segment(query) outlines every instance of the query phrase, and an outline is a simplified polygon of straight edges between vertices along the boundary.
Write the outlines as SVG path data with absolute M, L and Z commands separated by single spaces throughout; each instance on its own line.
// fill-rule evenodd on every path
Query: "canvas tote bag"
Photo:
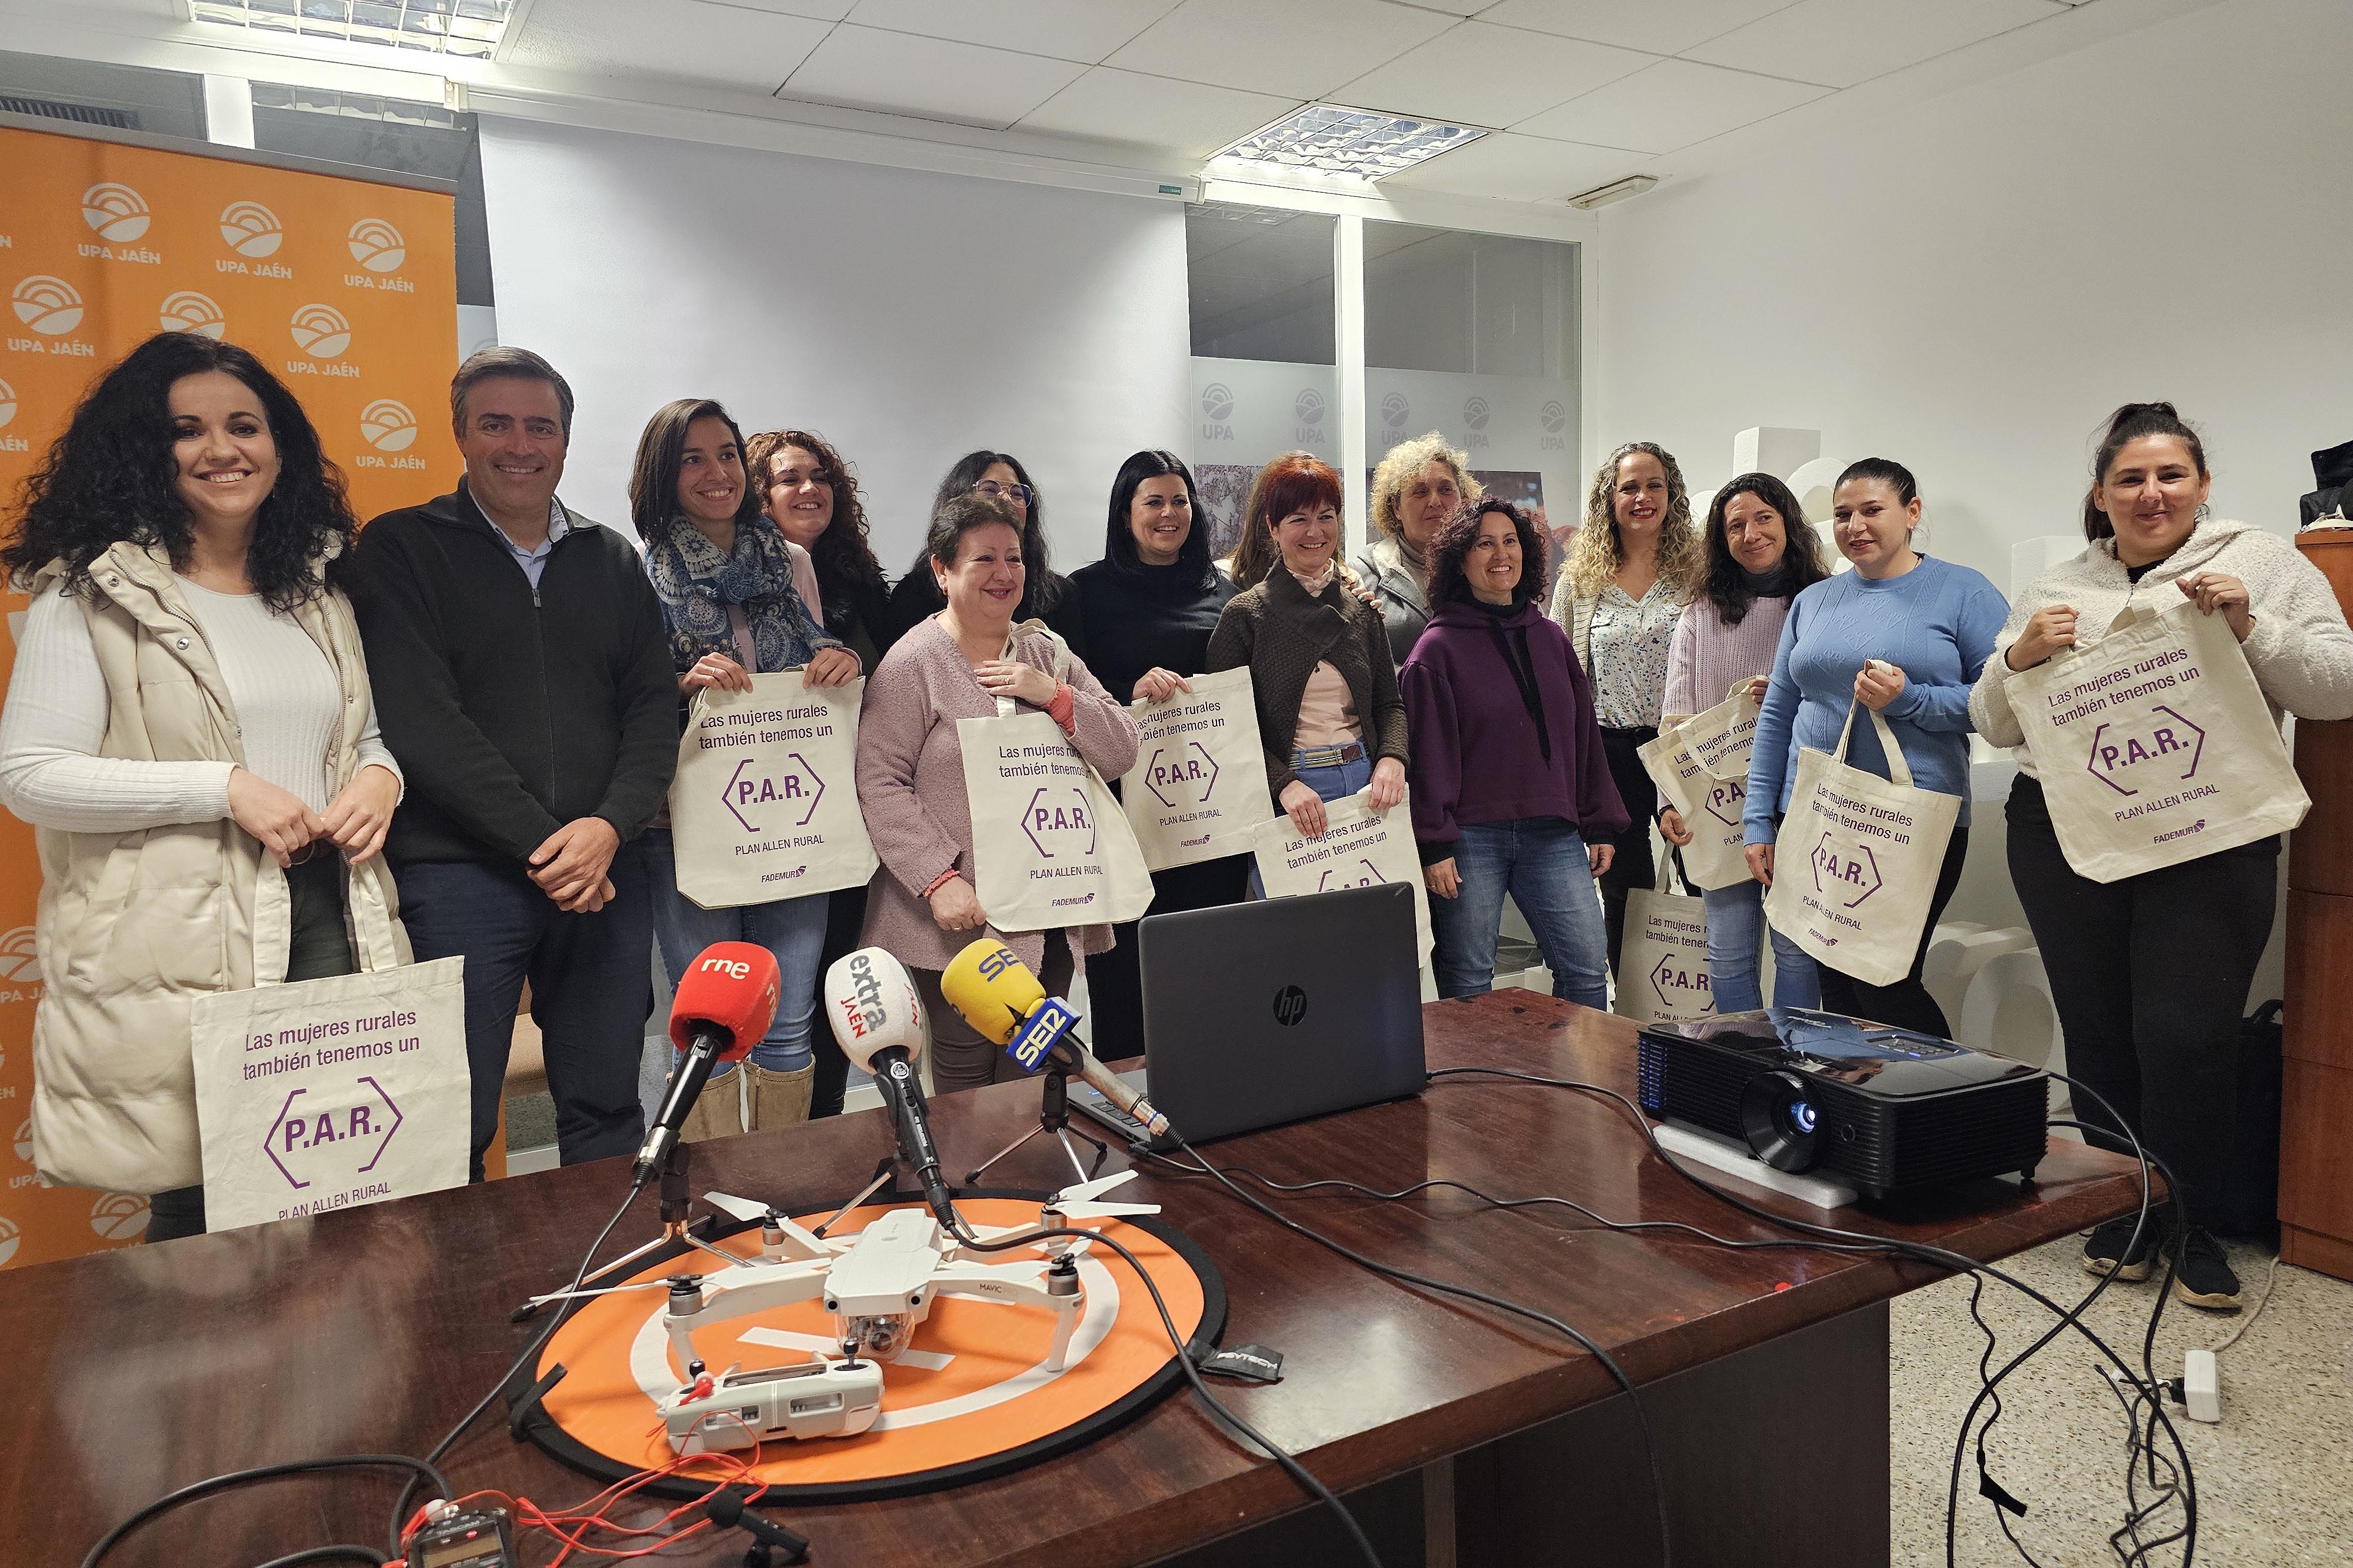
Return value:
M 1801 747 L 1790 806 L 1777 839 L 1773 879 L 1763 902 L 1767 921 L 1818 961 L 1869 984 L 1892 984 L 1908 974 L 1963 799 L 1915 787 L 1899 745 L 1883 715 L 1852 701 L 1834 754 Z M 1893 777 L 1883 780 L 1845 762 L 1857 709 L 1870 713 Z
M 997 717 L 958 720 L 957 732 L 973 827 L 975 890 L 990 925 L 1002 931 L 1026 931 L 1121 922 L 1141 918 L 1154 897 L 1149 870 L 1121 804 L 1050 716 L 1041 711 L 1019 712 L 1013 700 L 999 698 Z M 1036 631 L 1053 639 L 1056 679 L 1066 679 L 1071 660 L 1068 646 L 1038 620 L 1014 626 L 1004 658 L 1012 660 L 1020 637 Z
M 1257 726 L 1252 682 L 1247 666 L 1188 678 L 1191 692 L 1178 692 L 1164 702 L 1139 703 L 1131 708 L 1141 735 L 1137 765 L 1121 780 L 1120 797 L 1149 869 L 1156 871 L 1250 850 L 1252 831 L 1268 817 L 1263 753 Z
M 1368 806 L 1368 788 L 1325 805 L 1326 832 L 1319 838 L 1307 838 L 1285 814 L 1262 822 L 1253 832 L 1255 860 L 1266 896 L 1269 900 L 1401 881 L 1413 886 L 1418 952 L 1426 963 L 1433 943 L 1427 893 L 1410 818 L 1409 793 L 1386 813 L 1374 813 Z
M 1715 1011 L 1707 952 L 1705 910 L 1703 899 L 1691 895 L 1688 873 L 1683 871 L 1678 849 L 1661 868 L 1657 889 L 1634 889 L 1629 895 L 1612 1011 L 1641 1023 L 1687 1022 L 1712 1016 Z M 1683 875 L 1685 893 L 1670 891 L 1669 865 Z
M 808 688 L 801 670 L 753 675 L 749 691 L 708 687 L 696 693 L 681 742 L 669 802 L 679 889 L 704 910 L 745 906 L 866 884 L 879 864 L 863 823 L 855 781 L 857 722 L 865 681 L 830 688 Z
M 2080 876 L 2104 884 L 2293 830 L 2311 805 L 2242 650 L 2226 620 L 2185 600 L 2162 610 L 2125 609 L 2099 640 L 2007 677 L 2006 685 L 2066 861 Z
M 1747 695 L 1748 680 L 1736 681 L 1724 702 L 1664 731 L 1637 752 L 1667 803 L 1679 813 L 1694 841 L 1681 847 L 1689 886 L 1713 890 L 1748 881 L 1742 820 L 1749 761 L 1760 705 Z
M 462 1185 L 468 1181 L 471 1116 L 461 956 L 401 964 L 390 916 L 373 878 L 347 878 L 347 906 L 358 973 L 287 984 L 274 981 L 199 997 L 191 1008 L 193 1060 L 207 1229 L 215 1231 L 345 1208 Z M 283 973 L 290 935 L 290 905 L 283 872 L 265 851 L 257 897 L 256 974 Z

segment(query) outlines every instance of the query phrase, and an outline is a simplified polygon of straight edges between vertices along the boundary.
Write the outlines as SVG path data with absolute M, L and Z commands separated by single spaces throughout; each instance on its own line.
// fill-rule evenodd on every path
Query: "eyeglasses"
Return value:
M 1001 498 L 1026 508 L 1032 502 L 1034 493 L 1030 487 L 1018 483 L 1009 485 L 992 480 L 982 480 L 973 487 L 975 493 L 993 498 Z

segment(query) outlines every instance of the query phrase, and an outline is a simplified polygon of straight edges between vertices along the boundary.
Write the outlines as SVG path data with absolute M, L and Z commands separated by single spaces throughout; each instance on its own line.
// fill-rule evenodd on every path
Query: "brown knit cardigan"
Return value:
M 1228 602 L 1209 641 L 1206 668 L 1208 673 L 1246 666 L 1250 669 L 1271 798 L 1278 812 L 1282 789 L 1299 776 L 1291 761 L 1299 711 L 1308 677 L 1319 661 L 1329 660 L 1346 681 L 1369 753 L 1407 761 L 1407 721 L 1381 613 L 1348 591 L 1338 575 L 1314 599 L 1291 572 L 1278 564 L 1264 581 Z

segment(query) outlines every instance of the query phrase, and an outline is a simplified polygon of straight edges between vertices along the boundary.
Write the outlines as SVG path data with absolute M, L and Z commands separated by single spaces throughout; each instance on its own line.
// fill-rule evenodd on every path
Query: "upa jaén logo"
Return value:
M 196 291 L 182 290 L 170 295 L 163 301 L 159 314 L 159 326 L 163 331 L 191 332 L 218 341 L 223 338 L 226 328 L 225 315 L 220 306 L 209 297 Z
M 233 203 L 224 209 L 218 221 L 222 238 L 237 254 L 248 259 L 264 259 L 277 253 L 284 239 L 283 228 L 275 214 L 259 203 L 242 201 Z
M 347 236 L 348 247 L 355 261 L 369 271 L 381 274 L 396 271 L 405 260 L 405 241 L 398 230 L 381 219 L 365 218 L 353 225 Z
M 84 315 L 84 304 L 78 291 L 62 279 L 47 275 L 34 275 L 22 279 L 12 291 L 12 306 L 19 321 L 35 331 L 46 336 L 64 336 L 80 324 Z
M 416 416 L 403 403 L 389 399 L 379 399 L 368 405 L 362 413 L 360 426 L 362 437 L 369 447 L 379 452 L 396 453 L 406 450 L 415 441 L 417 432 Z
M 99 183 L 89 187 L 81 195 L 81 211 L 86 222 L 102 239 L 111 243 L 127 243 L 140 239 L 146 233 L 151 222 L 149 208 L 137 191 L 117 183 Z
M 351 328 L 347 319 L 340 312 L 323 304 L 313 303 L 298 307 L 290 321 L 290 331 L 296 345 L 314 359 L 332 360 L 341 357 L 350 346 Z

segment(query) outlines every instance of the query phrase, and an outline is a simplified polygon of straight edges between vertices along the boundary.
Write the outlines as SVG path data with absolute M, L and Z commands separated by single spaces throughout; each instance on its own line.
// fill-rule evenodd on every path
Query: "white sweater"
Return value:
M 2113 539 L 2090 545 L 2080 556 L 2051 567 L 2020 594 L 1970 697 L 1969 710 L 1977 731 L 1994 745 L 2010 747 L 2022 772 L 2033 772 L 2009 695 L 2007 651 L 2036 610 L 2063 604 L 2076 611 L 2078 646 L 2088 647 L 2101 639 L 2127 604 L 2145 610 L 2163 609 L 2185 601 L 2177 581 L 2206 570 L 2239 577 L 2247 586 L 2254 626 L 2242 647 L 2276 724 L 2284 710 L 2306 719 L 2337 720 L 2353 717 L 2353 634 L 2327 579 L 2288 540 L 2239 521 L 2211 520 L 2199 522 L 2179 548 L 2133 583 L 2114 552 Z
M 0 724 L 0 803 L 26 822 L 62 831 L 108 834 L 227 817 L 230 763 L 111 759 L 98 756 L 111 707 L 87 622 L 78 603 L 59 593 L 38 595 L 29 606 Z M 177 585 L 216 657 L 234 705 L 248 770 L 299 796 L 315 812 L 328 805 L 325 755 L 340 724 L 341 693 L 328 658 L 292 619 L 271 613 L 259 596 L 212 593 L 182 577 Z M 371 714 L 358 749 L 357 766 L 379 765 L 399 773 Z

